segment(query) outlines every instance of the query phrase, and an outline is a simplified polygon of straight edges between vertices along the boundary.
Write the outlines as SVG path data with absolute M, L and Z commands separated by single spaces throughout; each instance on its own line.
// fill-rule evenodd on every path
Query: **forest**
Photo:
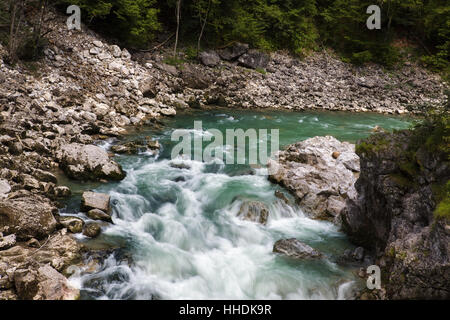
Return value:
M 236 41 L 249 43 L 252 47 L 267 51 L 286 50 L 300 57 L 327 47 L 333 48 L 343 60 L 357 64 L 373 62 L 393 67 L 407 55 L 414 57 L 430 69 L 448 75 L 450 47 L 450 6 L 447 0 L 257 0 L 250 1 L 238 0 L 47 0 L 0 0 L 0 40 L 9 47 L 14 41 L 14 30 L 18 30 L 21 23 L 29 28 L 24 41 L 14 44 L 25 56 L 38 54 L 40 43 L 46 41 L 42 30 L 42 12 L 52 6 L 64 13 L 68 5 L 78 5 L 81 9 L 82 20 L 88 27 L 117 40 L 123 45 L 136 50 L 149 48 L 154 41 L 176 40 L 194 58 L 200 49 L 224 47 Z M 370 30 L 365 26 L 368 15 L 365 10 L 374 3 L 381 8 L 381 29 Z

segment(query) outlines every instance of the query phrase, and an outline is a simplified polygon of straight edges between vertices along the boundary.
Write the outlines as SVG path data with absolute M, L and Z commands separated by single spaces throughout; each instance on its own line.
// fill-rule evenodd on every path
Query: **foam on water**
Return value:
M 171 130 L 166 130 L 157 137 L 164 148 L 158 157 L 150 153 L 144 153 L 137 156 L 121 156 L 117 158 L 127 172 L 127 177 L 121 182 L 100 186 L 97 191 L 111 194 L 114 224 L 103 229 L 101 241 L 121 246 L 132 259 L 131 264 L 116 251 L 109 255 L 98 271 L 91 273 L 86 271 L 76 272 L 69 281 L 82 290 L 82 298 L 90 299 L 348 299 L 360 283 L 351 270 L 337 264 L 337 259 L 345 249 L 353 247 L 333 223 L 309 219 L 291 198 L 290 205 L 275 196 L 274 191 L 280 189 L 268 181 L 265 168 L 253 169 L 251 174 L 248 167 L 228 166 L 221 161 L 206 163 L 180 158 L 169 160 Z M 187 133 L 206 137 L 210 133 L 192 129 L 194 120 L 204 119 L 204 128 L 210 128 L 220 124 L 218 117 L 225 121 L 221 130 L 232 124 L 235 128 L 272 128 L 281 122 L 289 131 L 280 131 L 280 146 L 316 135 L 311 130 L 353 139 L 367 135 L 371 128 L 382 123 L 382 118 L 371 116 L 355 121 L 349 116 L 327 116 L 289 113 L 285 114 L 262 115 L 258 113 L 208 113 L 201 117 L 183 118 L 186 123 L 173 123 L 172 127 L 184 127 Z M 278 239 L 296 238 L 323 253 L 324 259 L 311 261 L 296 261 L 272 253 L 273 245 Z M 270 213 L 266 226 L 237 218 L 241 203 L 249 200 L 261 201 L 268 206 Z M 397 119 L 386 118 L 385 122 L 394 127 L 405 124 Z M 229 152 L 231 147 L 223 146 L 217 152 Z M 112 145 L 110 141 L 101 146 L 107 149 Z

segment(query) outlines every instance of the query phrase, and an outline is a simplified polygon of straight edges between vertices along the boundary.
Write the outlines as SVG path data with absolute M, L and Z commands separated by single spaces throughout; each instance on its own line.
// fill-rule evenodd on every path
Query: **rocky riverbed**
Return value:
M 51 23 L 53 32 L 49 34 L 49 45 L 42 60 L 32 66 L 19 65 L 12 67 L 5 64 L 1 58 L 5 53 L 5 48 L 0 48 L 0 299 L 71 299 L 77 297 L 76 289 L 70 287 L 64 276 L 70 265 L 80 263 L 83 247 L 71 237 L 70 231 L 79 230 L 79 222 L 62 219 L 58 216 L 57 200 L 71 195 L 69 188 L 59 185 L 55 173 L 58 168 L 73 179 L 106 181 L 123 179 L 126 174 L 107 152 L 93 143 L 97 140 L 126 134 L 128 126 L 150 125 L 158 127 L 160 117 L 173 116 L 181 109 L 200 108 L 210 105 L 221 105 L 231 107 L 341 110 L 392 113 L 420 112 L 423 106 L 442 104 L 444 84 L 435 76 L 413 64 L 406 65 L 391 75 L 378 66 L 354 67 L 344 63 L 326 53 L 317 53 L 302 62 L 283 53 L 263 54 L 236 43 L 230 49 L 202 54 L 203 65 L 190 62 L 178 67 L 167 64 L 165 51 L 131 54 L 125 49 L 109 43 L 85 28 L 83 32 L 68 31 L 65 26 L 65 17 L 55 16 Z M 335 191 L 328 195 L 327 215 L 340 211 L 342 199 L 349 191 Z M 87 234 L 95 235 L 99 228 L 82 225 Z M 326 154 L 326 161 L 341 161 L 345 155 L 345 149 L 335 160 Z M 91 212 L 92 215 L 102 216 L 100 212 Z

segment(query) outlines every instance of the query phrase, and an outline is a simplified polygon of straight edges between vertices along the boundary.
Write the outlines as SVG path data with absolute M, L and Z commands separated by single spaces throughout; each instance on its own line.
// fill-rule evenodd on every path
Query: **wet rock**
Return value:
M 282 254 L 289 257 L 297 259 L 314 259 L 321 258 L 322 254 L 318 251 L 309 246 L 294 238 L 289 239 L 283 239 L 276 241 L 273 248 L 273 252 Z
M 266 68 L 268 64 L 270 59 L 268 55 L 264 53 L 257 50 L 250 50 L 246 53 L 239 57 L 238 61 L 240 65 L 241 65 L 248 68 L 255 69 L 264 69 Z
M 276 190 L 275 193 L 274 193 L 277 198 L 281 200 L 286 204 L 290 204 L 290 201 L 289 200 L 284 193 L 278 190 Z
M 199 54 L 199 58 L 202 64 L 203 64 L 206 66 L 213 67 L 218 65 L 220 61 L 220 58 L 216 51 L 211 50 L 209 51 L 204 51 Z
M 66 186 L 59 186 L 54 188 L 54 193 L 57 198 L 65 198 L 70 196 L 71 194 L 71 189 Z
M 356 198 L 356 192 L 354 185 L 356 178 L 352 171 L 359 171 L 359 159 L 354 150 L 355 146 L 345 142 L 341 142 L 330 136 L 316 137 L 288 146 L 285 151 L 280 151 L 278 162 L 270 160 L 269 165 L 271 169 L 270 180 L 283 186 L 293 194 L 300 205 L 311 217 L 319 219 L 333 220 L 338 224 L 340 215 L 345 206 L 346 198 Z M 333 152 L 339 152 L 339 157 L 333 158 Z
M 39 169 L 34 169 L 32 175 L 37 179 L 44 182 L 51 182 L 56 184 L 57 182 L 57 178 L 51 173 L 50 172 Z
M 42 238 L 52 233 L 56 227 L 56 221 L 53 214 L 57 213 L 57 208 L 52 205 L 46 198 L 36 195 L 26 195 L 13 199 L 7 199 L 0 202 L 0 232 L 7 234 L 16 234 L 17 238 L 21 240 L 27 240 L 33 237 Z
M 72 233 L 81 233 L 83 229 L 84 224 L 83 220 L 77 217 L 67 216 L 60 216 L 58 220 L 61 225 L 66 228 Z
M 12 247 L 16 244 L 16 238 L 15 234 L 13 234 L 6 236 L 1 236 L 1 233 L 0 235 L 0 250 L 4 250 L 8 249 Z
M 238 213 L 238 217 L 239 217 L 245 220 L 256 222 L 260 223 L 264 225 L 267 223 L 269 212 L 268 207 L 264 203 L 255 201 L 247 201 L 242 204 Z
M 153 140 L 147 139 L 147 145 L 150 149 L 157 150 L 155 149 L 160 149 L 161 147 L 160 143 L 156 140 Z
M 99 209 L 92 209 L 87 212 L 87 216 L 92 219 L 95 220 L 100 220 L 108 222 L 112 222 L 112 219 L 110 215 Z
M 101 228 L 98 224 L 94 223 L 87 223 L 84 228 L 83 232 L 83 236 L 84 235 L 91 238 L 95 238 L 99 236 L 101 232 Z
M 36 268 L 19 269 L 14 272 L 14 282 L 18 297 L 24 300 L 75 300 L 79 298 L 79 291 L 71 286 L 65 277 L 49 265 L 45 265 L 35 269 Z
M 110 196 L 107 194 L 99 193 L 88 191 L 87 192 L 83 192 L 82 197 L 81 205 L 81 209 L 83 212 L 87 212 L 93 209 L 98 209 L 104 212 L 109 213 L 110 211 Z
M 80 180 L 97 180 L 101 179 L 112 180 L 122 180 L 126 175 L 119 164 L 109 159 L 108 153 L 103 149 L 97 146 L 91 145 L 84 145 L 76 143 L 72 143 L 61 147 L 57 154 L 57 158 L 59 162 L 60 166 L 69 177 Z

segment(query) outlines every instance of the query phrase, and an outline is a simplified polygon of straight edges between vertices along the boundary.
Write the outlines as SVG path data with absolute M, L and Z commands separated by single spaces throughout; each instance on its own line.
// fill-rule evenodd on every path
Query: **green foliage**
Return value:
M 443 188 L 436 194 L 439 202 L 436 207 L 435 211 L 434 212 L 435 217 L 442 218 L 450 219 L 450 179 Z
M 145 47 L 150 41 L 154 39 L 155 34 L 161 27 L 158 18 L 157 0 L 103 0 L 99 1 L 93 0 L 72 0 L 68 1 L 62 1 L 69 5 L 74 4 L 79 6 L 82 10 L 85 21 L 93 24 L 106 33 L 113 35 L 127 45 L 133 47 Z

